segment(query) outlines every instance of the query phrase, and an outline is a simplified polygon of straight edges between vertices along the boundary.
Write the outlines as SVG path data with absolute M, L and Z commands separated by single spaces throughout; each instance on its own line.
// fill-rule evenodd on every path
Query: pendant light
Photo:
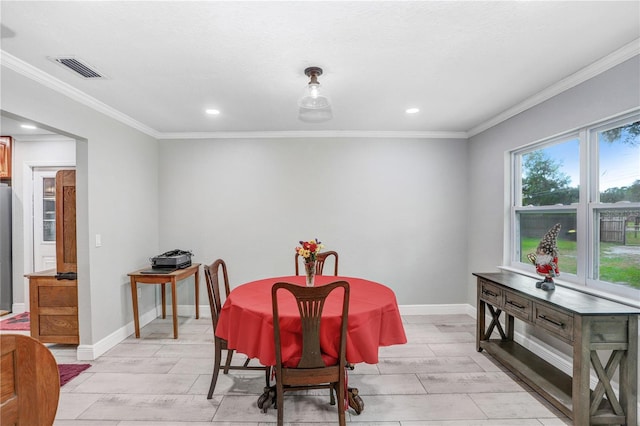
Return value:
M 324 71 L 318 67 L 309 67 L 304 70 L 305 75 L 311 78 L 303 95 L 298 102 L 299 108 L 299 113 L 298 117 L 301 121 L 313 123 L 318 123 L 330 120 L 332 117 L 332 113 L 330 101 L 321 87 L 317 79 Z

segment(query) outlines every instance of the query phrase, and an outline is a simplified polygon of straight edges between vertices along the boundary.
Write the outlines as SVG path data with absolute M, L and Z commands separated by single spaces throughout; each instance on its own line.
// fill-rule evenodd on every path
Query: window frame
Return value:
M 604 131 L 629 124 L 640 120 L 640 107 L 626 113 L 545 138 L 507 152 L 510 173 L 506 178 L 509 189 L 507 213 L 510 233 L 504 255 L 508 268 L 537 277 L 533 265 L 521 261 L 520 244 L 520 231 L 519 214 L 530 212 L 552 213 L 557 212 L 576 212 L 576 231 L 577 269 L 576 274 L 568 273 L 561 270 L 561 274 L 555 283 L 569 286 L 584 291 L 614 298 L 628 298 L 632 301 L 639 301 L 640 290 L 630 286 L 620 285 L 593 278 L 599 258 L 599 210 L 640 209 L 640 202 L 601 203 L 598 174 L 599 168 L 599 144 L 598 133 Z M 579 145 L 579 202 L 570 205 L 522 206 L 522 158 L 526 154 L 571 140 L 577 138 Z

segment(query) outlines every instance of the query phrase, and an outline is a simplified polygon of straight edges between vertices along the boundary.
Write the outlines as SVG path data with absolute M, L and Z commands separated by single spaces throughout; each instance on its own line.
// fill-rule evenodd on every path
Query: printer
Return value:
M 181 269 L 189 267 L 192 263 L 191 260 L 192 252 L 175 249 L 176 250 L 169 251 L 154 257 L 150 259 L 152 268 L 164 268 Z

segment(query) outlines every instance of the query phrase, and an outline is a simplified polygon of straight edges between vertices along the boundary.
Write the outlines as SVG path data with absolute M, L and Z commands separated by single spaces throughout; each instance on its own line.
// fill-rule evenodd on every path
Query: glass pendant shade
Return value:
M 328 97 L 324 96 L 321 92 L 320 83 L 309 83 L 303 95 L 299 101 L 299 107 L 307 109 L 322 109 L 330 107 L 330 102 Z
M 318 123 L 330 120 L 332 119 L 332 111 L 330 107 L 319 109 L 312 109 L 304 108 L 300 107 L 298 116 L 299 120 L 306 122 L 313 123 Z
M 322 69 L 315 67 L 310 67 L 305 70 L 305 74 L 310 77 L 311 80 L 305 89 L 304 93 L 298 102 L 299 107 L 299 113 L 298 118 L 302 121 L 316 123 L 330 120 L 332 117 L 332 112 L 329 98 L 323 93 L 320 85 L 317 80 L 317 77 L 322 74 Z

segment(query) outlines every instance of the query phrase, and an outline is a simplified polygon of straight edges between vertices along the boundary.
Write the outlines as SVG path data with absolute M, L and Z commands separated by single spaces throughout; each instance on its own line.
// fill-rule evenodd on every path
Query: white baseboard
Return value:
M 400 315 L 423 315 L 446 314 L 467 314 L 475 318 L 476 316 L 476 308 L 468 304 L 435 304 L 431 305 L 399 305 Z
M 571 357 L 559 351 L 534 337 L 515 332 L 514 337 L 515 341 L 565 373 L 571 376 L 573 363 Z M 78 360 L 94 360 L 134 333 L 134 323 L 130 323 L 93 345 L 78 345 L 77 356 Z M 432 305 L 399 305 L 400 315 L 433 315 L 456 314 L 467 314 L 475 319 L 477 314 L 476 308 L 468 304 L 436 304 Z M 140 318 L 140 328 L 161 316 L 161 305 L 144 313 Z M 179 316 L 195 316 L 195 309 L 193 305 L 178 305 L 178 312 Z M 199 310 L 200 318 L 211 318 L 209 305 L 200 305 Z M 590 379 L 592 389 L 597 385 L 598 379 L 594 372 Z M 640 403 L 637 408 L 640 412 Z M 24 303 L 22 307 L 24 311 Z
M 94 360 L 124 340 L 129 336 L 134 333 L 134 326 L 133 321 L 115 331 L 103 339 L 92 345 L 79 345 L 77 349 L 77 360 Z M 475 318 L 476 313 L 476 309 L 472 306 L 468 304 L 435 304 L 433 305 L 405 305 L 399 306 L 401 315 L 456 314 L 468 314 Z M 140 328 L 162 315 L 160 305 L 140 316 Z M 179 316 L 190 316 L 195 317 L 195 309 L 194 305 L 178 305 L 177 310 Z M 199 305 L 199 314 L 200 318 L 211 318 L 209 305 Z M 167 306 L 167 314 L 170 315 L 170 306 Z
M 400 315 L 419 315 L 450 314 L 466 314 L 476 318 L 476 309 L 474 306 L 467 304 L 434 304 L 432 305 L 399 305 Z M 178 315 L 183 316 L 195 316 L 195 309 L 193 305 L 178 305 Z M 201 305 L 199 308 L 199 314 L 200 318 L 211 318 L 210 308 L 209 305 Z M 158 310 L 158 315 L 160 315 L 161 310 Z
M 515 332 L 514 340 L 521 345 L 567 374 L 572 375 L 573 362 L 570 356 L 560 352 L 534 337 Z M 77 351 L 78 360 L 94 360 L 134 333 L 134 325 L 132 321 L 93 345 L 79 345 Z M 399 305 L 400 315 L 434 315 L 457 314 L 467 314 L 476 319 L 477 309 L 469 304 L 434 304 L 432 305 Z M 161 316 L 161 305 L 148 311 L 140 316 L 140 328 Z M 195 307 L 191 305 L 178 305 L 178 315 L 195 317 Z M 209 305 L 199 305 L 199 318 L 211 318 Z M 592 389 L 599 382 L 594 373 L 591 378 Z M 167 312 L 170 316 L 170 306 Z M 489 322 L 492 319 L 488 317 Z
M 133 320 L 127 324 L 96 343 L 92 345 L 79 345 L 77 349 L 77 360 L 94 360 L 108 351 L 134 333 L 135 329 Z M 154 308 L 144 313 L 139 317 L 140 323 L 140 328 L 149 323 L 159 316 L 158 309 Z
M 26 311 L 26 304 L 24 303 L 13 303 L 12 306 L 12 313 L 14 314 L 18 314 L 22 313 Z

